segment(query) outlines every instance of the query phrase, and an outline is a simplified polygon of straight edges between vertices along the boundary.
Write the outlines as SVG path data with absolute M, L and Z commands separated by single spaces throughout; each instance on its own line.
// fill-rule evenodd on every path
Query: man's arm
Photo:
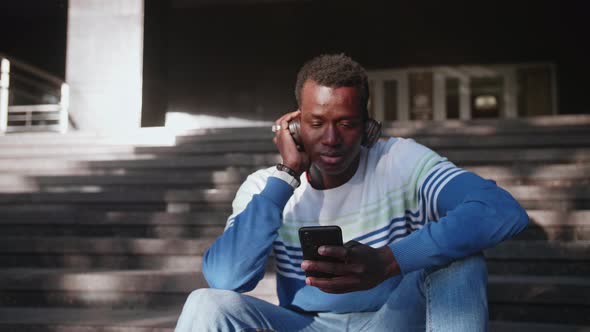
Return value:
M 525 211 L 511 195 L 493 182 L 468 172 L 460 172 L 450 169 L 448 173 L 457 172 L 437 194 L 436 210 L 431 213 L 443 217 L 436 221 L 429 221 L 421 228 L 399 241 L 378 249 L 359 243 L 347 243 L 348 248 L 325 246 L 319 249 L 320 254 L 347 260 L 349 264 L 305 261 L 301 264 L 303 269 L 335 274 L 339 277 L 324 279 L 311 277 L 306 279 L 307 283 L 329 293 L 344 293 L 372 288 L 392 276 L 430 267 L 444 265 L 454 260 L 468 256 L 493 246 L 521 232 L 528 225 L 528 217 Z M 430 199 L 423 203 L 428 204 L 434 201 Z
M 224 232 L 206 252 L 203 258 L 202 271 L 209 285 L 213 288 L 232 290 L 240 292 L 246 292 L 252 290 L 263 277 L 265 266 L 278 230 L 282 223 L 282 214 L 284 207 L 293 193 L 293 188 L 283 180 L 270 176 L 263 190 L 258 194 L 250 195 L 247 188 L 248 180 L 242 187 L 236 196 L 236 200 L 251 198 L 245 209 L 228 222 L 228 226 Z
M 462 258 L 494 246 L 503 241 L 512 237 L 525 229 L 528 224 L 528 217 L 525 211 L 511 195 L 492 181 L 484 179 L 470 172 L 465 172 L 451 179 L 441 190 L 436 201 L 437 213 L 441 218 L 435 222 L 428 222 L 420 229 L 407 236 L 402 240 L 389 245 L 403 274 L 424 268 L 444 265 L 456 259 Z
M 212 288 L 226 289 L 241 292 L 253 290 L 264 274 L 264 269 L 274 241 L 278 235 L 277 231 L 282 224 L 282 215 L 284 207 L 292 195 L 294 190 L 292 186 L 285 181 L 275 176 L 269 176 L 265 184 L 257 186 L 247 180 L 238 191 L 233 205 L 235 218 L 230 217 L 225 231 L 206 252 L 203 258 L 202 270 L 207 281 Z M 309 157 L 303 152 L 298 150 L 288 129 L 289 122 L 299 116 L 300 110 L 282 115 L 275 123 L 283 128 L 275 133 L 273 140 L 281 155 L 283 163 L 300 175 L 309 165 Z M 258 193 L 260 187 L 265 187 Z M 251 189 L 257 187 L 256 191 Z

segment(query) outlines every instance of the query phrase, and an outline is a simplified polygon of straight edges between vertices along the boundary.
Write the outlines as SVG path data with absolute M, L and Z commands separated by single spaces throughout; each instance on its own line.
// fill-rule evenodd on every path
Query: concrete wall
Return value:
M 588 73 L 580 44 L 586 21 L 582 17 L 581 3 L 570 3 L 567 7 L 556 1 L 525 1 L 504 5 L 490 1 L 483 3 L 464 0 L 450 3 L 407 3 L 376 1 L 355 2 L 329 1 L 303 1 L 248 4 L 205 5 L 189 1 L 173 1 L 158 9 L 158 33 L 163 47 L 155 51 L 146 49 L 146 61 L 157 57 L 163 72 L 151 83 L 165 89 L 165 103 L 159 102 L 160 110 L 148 116 L 157 119 L 157 112 L 168 111 L 242 117 L 259 120 L 271 119 L 295 107 L 292 89 L 297 69 L 304 61 L 318 54 L 328 52 L 346 52 L 370 69 L 397 68 L 414 65 L 493 64 L 543 61 L 557 63 L 561 113 L 586 113 L 584 92 L 579 83 L 585 81 Z M 147 20 L 146 31 L 153 24 Z M 152 38 L 146 34 L 146 43 Z
M 560 113 L 588 113 L 586 83 L 590 75 L 589 54 L 582 45 L 590 28 L 582 1 L 564 2 L 557 1 L 479 2 L 461 0 L 450 3 L 372 1 L 356 2 L 330 1 L 249 0 L 244 4 L 237 0 L 214 1 L 210 0 L 145 0 L 145 30 L 143 78 L 142 125 L 162 125 L 166 111 L 174 111 L 264 119 L 271 119 L 294 107 L 293 86 L 296 70 L 306 59 L 323 52 L 346 52 L 370 69 L 397 68 L 412 65 L 429 65 L 545 61 L 557 64 L 559 107 Z M 131 124 L 138 120 L 137 103 L 138 80 L 134 79 L 131 90 L 114 89 L 124 85 L 115 67 L 129 60 L 132 77 L 141 77 L 141 55 L 128 51 L 130 47 L 140 51 L 141 35 L 139 11 L 125 13 L 112 6 L 118 3 L 138 9 L 142 1 L 70 0 L 79 7 L 69 28 L 81 47 L 68 57 L 68 80 L 85 85 L 98 97 L 107 93 L 106 87 L 113 89 L 113 95 L 124 102 L 134 100 L 129 116 Z M 20 0 L 0 2 L 0 52 L 10 54 L 65 78 L 66 25 L 68 0 Z M 73 108 L 73 112 L 95 113 L 106 120 L 99 126 L 108 128 L 119 124 L 110 120 L 122 103 L 114 101 L 106 107 L 99 101 Z M 101 70 L 100 76 L 77 67 L 82 61 Z M 98 35 L 89 35 L 93 28 Z

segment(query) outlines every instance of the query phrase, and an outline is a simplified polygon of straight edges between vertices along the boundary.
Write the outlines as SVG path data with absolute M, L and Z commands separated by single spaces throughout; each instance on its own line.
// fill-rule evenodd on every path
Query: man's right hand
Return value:
M 301 112 L 302 111 L 298 110 L 297 111 L 288 113 L 284 115 L 274 122 L 275 124 L 280 126 L 280 130 L 276 131 L 273 141 L 280 153 L 282 158 L 282 164 L 290 168 L 300 175 L 309 168 L 310 164 L 308 155 L 304 152 L 298 150 L 293 138 L 290 134 L 288 127 L 290 121 L 300 116 Z
M 301 267 L 304 271 L 313 271 L 333 274 L 337 276 L 329 278 L 307 277 L 306 284 L 312 286 L 317 287 L 321 290 L 328 293 L 345 293 L 370 289 L 380 284 L 388 278 L 401 274 L 401 270 L 397 261 L 390 248 L 386 246 L 376 249 L 356 241 L 349 241 L 343 246 L 322 246 L 318 249 L 318 253 L 323 256 L 337 258 L 340 262 L 313 261 L 305 260 L 302 262 Z

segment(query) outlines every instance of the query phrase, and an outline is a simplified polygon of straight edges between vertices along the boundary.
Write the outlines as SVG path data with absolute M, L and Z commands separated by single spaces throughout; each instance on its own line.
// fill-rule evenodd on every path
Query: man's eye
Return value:
M 347 122 L 344 122 L 340 124 L 342 127 L 347 128 L 352 128 L 356 125 L 355 124 Z

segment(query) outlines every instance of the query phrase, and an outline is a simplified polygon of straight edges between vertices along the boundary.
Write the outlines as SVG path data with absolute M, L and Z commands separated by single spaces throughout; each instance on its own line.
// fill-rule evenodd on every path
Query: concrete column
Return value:
M 409 99 L 409 86 L 408 73 L 405 71 L 400 74 L 398 82 L 398 119 L 401 121 L 409 121 L 410 119 L 409 104 L 410 106 Z
M 471 120 L 471 103 L 470 78 L 466 75 L 460 77 L 459 86 L 459 116 L 461 120 Z
M 9 78 L 10 70 L 10 63 L 8 59 L 0 58 L 0 134 L 5 133 L 7 129 L 8 119 L 8 112 L 9 86 L 10 82 Z
M 66 72 L 66 80 L 70 86 L 70 115 L 81 130 L 108 132 L 120 132 L 140 127 L 142 91 L 143 27 L 144 7 L 143 0 L 69 0 Z
M 446 120 L 446 83 L 444 74 L 441 73 L 435 70 L 434 73 L 433 86 L 433 120 Z
M 506 118 L 514 118 L 518 117 L 517 102 L 517 77 L 515 68 L 506 68 L 501 71 L 504 81 L 503 93 L 504 105 L 504 109 L 505 107 L 504 116 Z M 502 117 L 502 115 L 499 116 Z
M 385 109 L 384 100 L 385 96 L 384 89 L 384 82 L 382 79 L 374 80 L 374 85 L 373 89 L 372 98 L 374 114 L 373 115 L 374 119 L 383 122 L 385 119 Z

